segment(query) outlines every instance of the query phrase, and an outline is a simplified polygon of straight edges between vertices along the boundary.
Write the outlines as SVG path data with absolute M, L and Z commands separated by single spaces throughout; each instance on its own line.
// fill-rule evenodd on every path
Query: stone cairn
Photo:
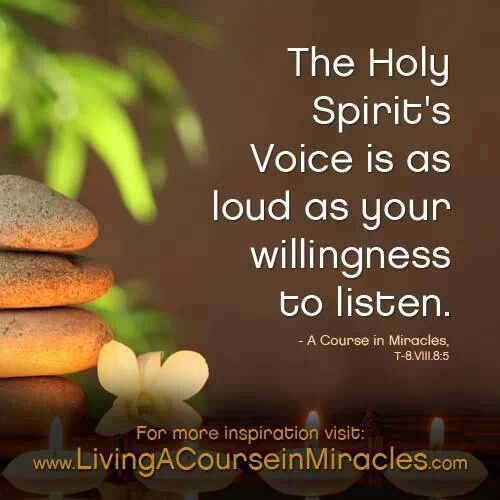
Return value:
M 84 413 L 86 404 L 84 391 L 76 383 L 58 376 L 86 370 L 95 366 L 102 346 L 112 339 L 111 331 L 101 320 L 89 312 L 69 306 L 92 301 L 107 292 L 113 283 L 113 275 L 108 267 L 89 258 L 74 254 L 92 245 L 98 235 L 98 224 L 95 218 L 86 208 L 39 183 L 23 177 L 2 174 L 0 178 L 0 436 L 46 436 L 52 419 L 58 415 L 70 426 Z

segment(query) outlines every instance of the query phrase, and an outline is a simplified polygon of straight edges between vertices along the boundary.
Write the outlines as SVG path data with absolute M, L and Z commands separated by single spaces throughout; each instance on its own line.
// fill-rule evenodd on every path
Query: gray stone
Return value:
M 52 190 L 40 183 L 24 177 L 11 175 L 1 175 L 0 180 L 0 248 L 18 250 L 56 252 L 69 253 L 81 250 L 91 245 L 98 236 L 98 224 L 91 212 L 78 203 Z

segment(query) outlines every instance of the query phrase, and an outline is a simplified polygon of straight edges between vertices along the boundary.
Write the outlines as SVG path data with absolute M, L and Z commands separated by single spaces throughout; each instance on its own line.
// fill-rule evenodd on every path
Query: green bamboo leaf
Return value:
M 144 85 L 163 100 L 167 110 L 165 114 L 172 122 L 178 138 L 189 161 L 194 164 L 205 162 L 207 155 L 207 148 L 201 119 L 189 103 L 182 86 L 174 71 L 161 57 L 154 53 L 140 48 L 131 48 L 127 54 L 127 64 L 136 75 L 142 80 Z
M 45 140 L 44 131 L 53 113 L 53 97 L 45 85 L 38 79 L 23 64 L 14 64 L 9 75 L 10 100 L 9 105 L 10 120 L 12 124 L 11 149 L 19 153 L 34 152 Z
M 44 18 L 56 24 L 71 26 L 75 24 L 80 14 L 80 8 L 74 2 L 66 0 L 0 0 L 0 6 L 3 6 L 21 11 L 26 13 Z
M 176 36 L 182 37 L 204 46 L 214 46 L 219 42 L 220 38 L 218 30 L 206 23 L 188 16 L 169 6 L 165 5 L 160 5 L 148 0 L 134 0 L 127 3 L 126 12 L 131 19 L 137 23 L 143 24 L 162 29 Z
M 201 120 L 197 114 L 190 107 L 185 107 L 177 112 L 174 117 L 174 125 L 178 138 L 189 161 L 193 163 L 199 163 L 205 160 L 207 153 Z
M 144 154 L 145 162 L 151 182 L 156 190 L 164 186 L 168 177 L 166 156 L 166 152 L 168 148 L 169 129 L 170 125 L 168 120 L 169 112 L 168 107 L 163 99 L 160 99 L 149 92 L 144 92 L 144 99 L 145 105 L 148 111 L 146 114 Z
M 126 112 L 109 96 L 90 91 L 80 93 L 80 111 L 77 118 L 81 134 L 103 160 L 111 172 L 125 205 L 134 218 L 141 222 L 150 222 L 156 217 L 156 206 L 146 169 L 141 159 L 140 149 L 136 133 Z
M 59 60 L 62 67 L 74 80 L 81 87 L 107 93 L 119 100 L 126 102 L 132 102 L 137 96 L 137 87 L 134 80 L 126 71 L 122 70 L 96 58 L 75 54 L 66 54 L 59 57 Z
M 24 151 L 34 150 L 40 141 L 42 130 L 41 120 L 30 112 L 30 106 L 23 104 L 16 100 L 11 115 L 13 136 L 12 145 L 13 149 L 19 152 Z
M 85 171 L 86 156 L 85 145 L 81 138 L 71 126 L 64 126 L 54 132 L 52 143 L 49 150 L 45 173 L 45 182 L 48 186 L 65 195 L 72 198 L 76 198 L 80 192 L 83 182 Z
M 7 109 L 11 101 L 11 75 L 12 69 L 15 59 L 16 48 L 13 42 L 5 36 L 0 36 L 0 114 L 3 114 Z
M 185 100 L 184 92 L 181 83 L 172 67 L 165 62 L 161 56 L 154 52 L 141 47 L 131 47 L 126 51 L 125 58 L 125 62 L 132 72 L 150 88 L 157 94 L 169 101 L 173 105 L 180 100 Z

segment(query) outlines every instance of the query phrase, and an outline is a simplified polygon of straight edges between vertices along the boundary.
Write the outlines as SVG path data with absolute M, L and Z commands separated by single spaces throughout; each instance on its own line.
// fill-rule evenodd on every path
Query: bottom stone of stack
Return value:
M 61 418 L 65 433 L 71 433 L 78 427 L 86 413 L 87 405 L 85 393 L 81 387 L 73 381 L 59 377 L 31 377 L 25 378 L 0 379 L 0 437 L 7 438 L 35 438 L 48 437 L 53 419 L 57 417 Z
M 75 308 L 66 307 L 60 308 L 13 310 L 0 310 L 0 378 L 60 375 L 79 372 L 95 366 L 102 346 L 113 338 L 111 332 L 104 322 L 89 312 Z

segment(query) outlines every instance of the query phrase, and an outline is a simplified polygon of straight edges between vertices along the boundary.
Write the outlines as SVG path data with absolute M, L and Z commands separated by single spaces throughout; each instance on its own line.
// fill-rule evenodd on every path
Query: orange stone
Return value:
M 79 385 L 68 379 L 57 377 L 32 377 L 28 378 L 0 379 L 0 436 L 9 438 L 22 437 L 49 437 L 51 423 L 57 416 L 62 419 L 65 431 L 71 433 L 80 423 L 85 414 L 87 406 L 85 393 Z
M 28 308 L 61 306 L 79 304 L 91 301 L 106 293 L 113 284 L 113 274 L 107 266 L 82 256 L 0 251 L 0 308 Z
M 82 371 L 96 366 L 99 353 L 103 345 L 112 339 L 112 333 L 105 323 L 90 312 L 74 308 L 53 308 L 49 309 L 6 310 L 0 311 L 0 378 L 11 377 L 23 377 L 53 375 L 60 375 Z

